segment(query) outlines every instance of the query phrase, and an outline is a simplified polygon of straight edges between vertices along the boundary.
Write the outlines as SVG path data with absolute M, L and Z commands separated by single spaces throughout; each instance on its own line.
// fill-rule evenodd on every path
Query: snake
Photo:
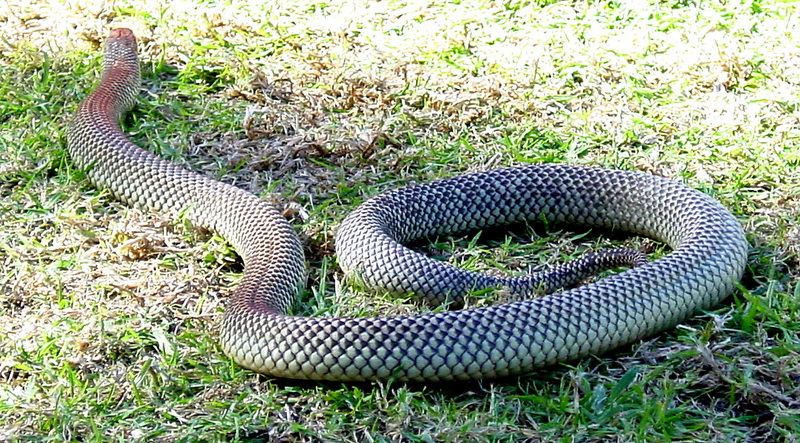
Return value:
M 158 211 L 180 211 L 191 223 L 217 232 L 233 246 L 244 266 L 243 276 L 227 301 L 217 337 L 221 350 L 240 366 L 271 376 L 298 379 L 346 381 L 394 380 L 431 382 L 491 378 L 528 374 L 542 367 L 601 353 L 677 326 L 694 314 L 720 303 L 737 288 L 746 266 L 749 245 L 740 222 L 714 198 L 677 181 L 643 172 L 561 164 L 527 164 L 478 172 L 397 188 L 367 199 L 340 222 L 335 239 L 337 261 L 346 278 L 360 282 L 367 289 L 399 294 L 414 294 L 427 301 L 456 300 L 479 289 L 528 292 L 534 280 L 520 277 L 500 277 L 468 270 L 427 256 L 407 245 L 421 239 L 523 223 L 561 224 L 649 237 L 668 245 L 668 250 L 656 258 L 596 280 L 543 295 L 490 306 L 442 310 L 416 315 L 376 317 L 310 317 L 291 315 L 291 308 L 307 277 L 302 242 L 278 206 L 244 190 L 184 168 L 138 147 L 124 133 L 119 122 L 135 104 L 141 83 L 136 36 L 127 28 L 112 29 L 105 42 L 102 76 L 97 87 L 80 103 L 67 128 L 67 150 L 74 165 L 84 171 L 90 182 L 128 204 Z M 536 279 L 537 285 L 559 276 Z

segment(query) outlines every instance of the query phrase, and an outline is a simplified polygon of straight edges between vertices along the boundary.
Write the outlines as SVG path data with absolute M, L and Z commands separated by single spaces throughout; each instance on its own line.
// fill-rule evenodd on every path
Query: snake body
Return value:
M 748 246 L 742 230 L 733 216 L 714 199 L 675 181 L 642 173 L 558 165 L 534 165 L 487 171 L 399 189 L 372 198 L 349 215 L 338 230 L 336 244 L 339 263 L 346 274 L 360 279 L 367 286 L 399 293 L 413 292 L 432 301 L 458 296 L 480 287 L 507 287 L 517 291 L 520 281 L 488 277 L 423 257 L 401 244 L 428 236 L 518 222 L 542 220 L 631 232 L 666 242 L 673 250 L 661 258 L 587 285 L 542 297 L 491 307 L 413 316 L 365 318 L 304 318 L 287 314 L 305 275 L 301 242 L 276 207 L 247 192 L 187 170 L 140 149 L 126 138 L 119 125 L 120 117 L 134 105 L 140 82 L 135 36 L 129 29 L 114 29 L 106 41 L 104 73 L 99 85 L 81 104 L 68 129 L 68 150 L 76 165 L 86 170 L 92 183 L 128 203 L 158 210 L 183 211 L 192 223 L 215 230 L 232 244 L 244 261 L 245 274 L 228 303 L 220 332 L 220 347 L 236 362 L 255 371 L 288 378 L 343 380 L 370 380 L 394 377 L 401 380 L 442 380 L 488 378 L 528 372 L 541 366 L 605 351 L 676 325 L 698 310 L 711 307 L 729 294 L 743 274 Z

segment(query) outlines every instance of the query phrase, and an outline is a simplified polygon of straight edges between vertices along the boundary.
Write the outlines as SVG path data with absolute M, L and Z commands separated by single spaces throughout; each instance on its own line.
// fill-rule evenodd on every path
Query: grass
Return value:
M 182 1 L 151 5 L 132 0 L 109 4 L 17 3 L 0 8 L 0 376 L 0 441 L 733 441 L 752 442 L 797 441 L 800 430 L 800 287 L 797 283 L 800 248 L 800 83 L 798 7 L 781 1 L 716 2 L 457 1 L 295 2 L 277 7 Z M 90 185 L 65 154 L 64 128 L 75 107 L 96 82 L 100 64 L 98 46 L 109 24 L 132 27 L 140 38 L 145 91 L 126 125 L 133 140 L 172 160 L 280 202 L 304 241 L 311 276 L 295 310 L 304 315 L 397 314 L 421 309 L 406 301 L 365 294 L 341 281 L 331 244 L 336 226 L 358 203 L 384 190 L 466 172 L 523 163 L 556 162 L 645 171 L 677 179 L 714 196 L 740 218 L 753 247 L 743 285 L 728 301 L 672 330 L 612 352 L 511 379 L 442 385 L 304 383 L 263 377 L 233 365 L 216 346 L 215 333 L 225 299 L 239 277 L 240 265 L 223 238 L 187 227 L 178 214 L 154 214 L 128 208 Z M 467 267 L 521 272 L 619 242 L 576 233 L 521 229 L 507 236 L 444 238 L 419 248 Z

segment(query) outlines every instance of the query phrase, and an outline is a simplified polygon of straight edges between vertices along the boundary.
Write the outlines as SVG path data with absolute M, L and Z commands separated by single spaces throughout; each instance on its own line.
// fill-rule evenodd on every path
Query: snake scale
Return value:
M 427 315 L 367 318 L 305 318 L 286 314 L 306 276 L 302 249 L 298 237 L 276 207 L 243 190 L 184 169 L 137 147 L 123 133 L 118 122 L 134 104 L 141 83 L 135 36 L 129 29 L 113 29 L 106 41 L 103 78 L 97 87 L 81 104 L 67 131 L 68 150 L 75 164 L 86 171 L 91 182 L 129 204 L 157 210 L 183 211 L 191 222 L 216 231 L 231 243 L 244 261 L 245 274 L 228 303 L 220 331 L 220 344 L 225 353 L 244 367 L 274 376 L 309 379 L 354 380 L 395 379 L 429 381 L 487 378 L 530 372 L 534 368 L 608 350 L 676 325 L 698 310 L 711 307 L 731 293 L 744 271 L 748 247 L 742 228 L 732 215 L 715 200 L 678 182 L 643 173 L 561 165 L 530 165 L 475 173 L 390 191 L 367 201 L 343 220 L 336 237 L 338 260 L 346 275 L 360 279 L 368 287 L 402 294 L 413 292 L 429 301 L 458 296 L 477 288 L 502 286 L 516 290 L 520 279 L 503 280 L 463 270 L 411 251 L 401 244 L 428 236 L 520 222 L 541 220 L 634 233 L 666 242 L 673 251 L 658 259 L 586 285 L 545 296 L 484 308 L 446 311 Z

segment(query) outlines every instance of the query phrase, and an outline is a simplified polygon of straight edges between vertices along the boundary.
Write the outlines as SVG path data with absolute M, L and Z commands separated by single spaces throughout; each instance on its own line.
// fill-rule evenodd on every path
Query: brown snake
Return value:
M 286 315 L 304 278 L 304 259 L 299 239 L 278 209 L 247 192 L 184 169 L 138 148 L 123 134 L 118 121 L 134 104 L 141 83 L 135 37 L 129 29 L 114 29 L 106 42 L 104 73 L 100 84 L 81 104 L 68 130 L 68 150 L 76 165 L 84 169 L 95 186 L 107 189 L 124 202 L 157 210 L 183 211 L 192 223 L 215 230 L 232 244 L 244 261 L 245 275 L 228 303 L 220 334 L 221 348 L 239 364 L 259 372 L 282 377 L 341 380 L 365 380 L 395 377 L 401 380 L 439 380 L 485 378 L 530 372 L 533 368 L 604 351 L 676 325 L 698 310 L 711 307 L 729 294 L 743 274 L 748 246 L 740 225 L 728 211 L 710 197 L 671 180 L 642 173 L 556 165 L 525 166 L 483 172 L 400 189 L 377 196 L 359 207 L 341 224 L 336 242 L 339 263 L 347 275 L 357 277 L 367 286 L 403 294 L 411 292 L 430 300 L 460 297 L 471 290 L 501 286 L 523 294 L 531 283 L 526 279 L 498 279 L 467 271 L 414 253 L 400 244 L 428 236 L 520 222 L 541 220 L 630 232 L 665 241 L 673 250 L 661 258 L 580 287 L 542 297 L 492 307 L 414 316 L 366 318 L 305 318 Z

